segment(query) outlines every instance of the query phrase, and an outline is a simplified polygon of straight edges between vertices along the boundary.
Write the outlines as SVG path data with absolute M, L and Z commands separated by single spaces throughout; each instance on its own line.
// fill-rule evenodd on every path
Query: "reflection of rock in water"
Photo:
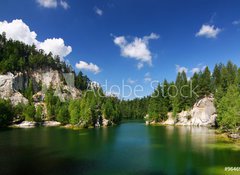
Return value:
M 209 150 L 206 149 L 207 144 L 216 142 L 215 134 L 214 130 L 204 127 L 200 127 L 186 126 L 182 127 L 175 127 L 177 128 L 176 131 L 179 135 L 178 136 L 179 140 L 181 143 L 180 145 L 184 147 L 184 146 L 193 149 L 193 151 L 200 152 L 208 154 L 210 153 Z

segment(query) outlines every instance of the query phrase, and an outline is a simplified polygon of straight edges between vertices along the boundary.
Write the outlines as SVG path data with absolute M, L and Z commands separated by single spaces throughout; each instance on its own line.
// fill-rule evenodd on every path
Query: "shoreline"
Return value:
M 167 124 L 163 122 L 158 122 L 154 123 L 149 123 L 147 124 L 146 122 L 146 126 L 164 126 L 168 127 L 166 126 L 181 127 L 201 127 L 205 128 L 212 129 L 215 131 L 215 134 L 220 136 L 227 137 L 227 138 L 232 140 L 235 141 L 240 141 L 240 132 L 236 133 L 229 132 L 223 131 L 222 131 L 219 129 L 213 126 L 201 125 L 191 125 L 175 124 Z

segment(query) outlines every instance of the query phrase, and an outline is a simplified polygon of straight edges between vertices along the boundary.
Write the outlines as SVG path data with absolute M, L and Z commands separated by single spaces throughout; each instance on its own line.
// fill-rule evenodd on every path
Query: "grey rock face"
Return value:
M 23 89 L 23 83 L 24 83 L 22 79 L 22 75 L 20 74 L 14 75 L 10 73 L 6 74 L 8 75 L 0 75 L 0 98 L 6 99 L 10 99 L 10 100 L 13 105 L 17 105 L 18 103 L 22 103 L 27 104 L 28 102 L 28 100 L 19 92 L 16 90 L 21 90 L 22 87 Z
M 190 111 L 182 111 L 182 112 L 178 114 L 178 123 L 177 121 L 176 125 L 185 125 L 202 126 L 215 126 L 216 119 L 217 115 L 216 113 L 216 109 L 214 105 L 214 98 L 210 97 L 205 97 L 194 104 L 193 109 Z

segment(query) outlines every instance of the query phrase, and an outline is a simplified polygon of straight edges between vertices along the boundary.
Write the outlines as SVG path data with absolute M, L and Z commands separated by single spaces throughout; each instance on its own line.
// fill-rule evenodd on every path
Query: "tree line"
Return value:
M 129 100 L 121 100 L 114 97 L 108 97 L 100 98 L 99 94 L 89 90 L 90 79 L 80 71 L 77 75 L 72 68 L 64 62 L 61 62 L 59 57 L 53 57 L 51 53 L 46 54 L 41 50 L 37 50 L 34 45 L 30 46 L 18 41 L 7 40 L 5 33 L 0 34 L 0 75 L 8 72 L 31 71 L 41 68 L 50 68 L 68 73 L 72 72 L 75 76 L 75 87 L 84 92 L 81 99 L 73 100 L 66 102 L 61 102 L 58 97 L 53 95 L 53 89 L 48 89 L 44 99 L 47 110 L 47 118 L 59 121 L 65 124 L 70 123 L 75 125 L 80 123 L 86 126 L 91 126 L 95 124 L 98 119 L 101 123 L 100 115 L 117 123 L 122 119 L 142 119 L 148 114 L 149 120 L 156 121 L 163 121 L 167 119 L 167 112 L 173 112 L 174 116 L 183 110 L 187 110 L 191 108 L 195 102 L 201 98 L 212 94 L 215 98 L 215 104 L 217 108 L 218 116 L 217 120 L 219 125 L 222 129 L 227 129 L 236 130 L 239 126 L 240 103 L 239 98 L 240 68 L 229 60 L 226 65 L 222 64 L 216 64 L 212 73 L 207 66 L 203 71 L 195 72 L 193 76 L 188 79 L 184 71 L 178 73 L 175 81 L 169 83 L 166 79 L 162 84 L 158 85 L 151 96 Z M 42 121 L 43 108 L 39 106 L 35 108 L 32 98 L 33 94 L 38 90 L 33 90 L 33 80 L 30 79 L 27 86 L 22 93 L 29 101 L 29 105 L 24 105 L 20 104 L 14 107 L 6 100 L 0 99 L 0 125 L 6 125 L 10 123 L 15 119 L 22 120 L 29 120 Z M 194 94 L 192 91 L 194 88 Z

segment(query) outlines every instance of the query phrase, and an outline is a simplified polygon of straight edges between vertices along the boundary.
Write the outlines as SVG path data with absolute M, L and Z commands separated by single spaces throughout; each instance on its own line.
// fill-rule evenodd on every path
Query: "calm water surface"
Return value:
M 146 126 L 140 122 L 128 122 L 115 127 L 96 129 L 87 129 L 76 131 L 59 128 L 12 129 L 4 130 L 0 130 L 0 175 L 13 175 L 17 174 L 32 175 L 70 175 L 93 174 L 100 174 L 104 175 L 113 174 L 131 174 L 144 175 L 151 174 L 155 175 L 168 174 L 192 174 L 196 175 L 200 174 L 204 175 L 211 174 L 224 174 L 224 167 L 229 166 L 240 167 L 240 150 L 237 145 L 222 139 L 215 135 L 213 130 L 197 127 L 180 127 Z

